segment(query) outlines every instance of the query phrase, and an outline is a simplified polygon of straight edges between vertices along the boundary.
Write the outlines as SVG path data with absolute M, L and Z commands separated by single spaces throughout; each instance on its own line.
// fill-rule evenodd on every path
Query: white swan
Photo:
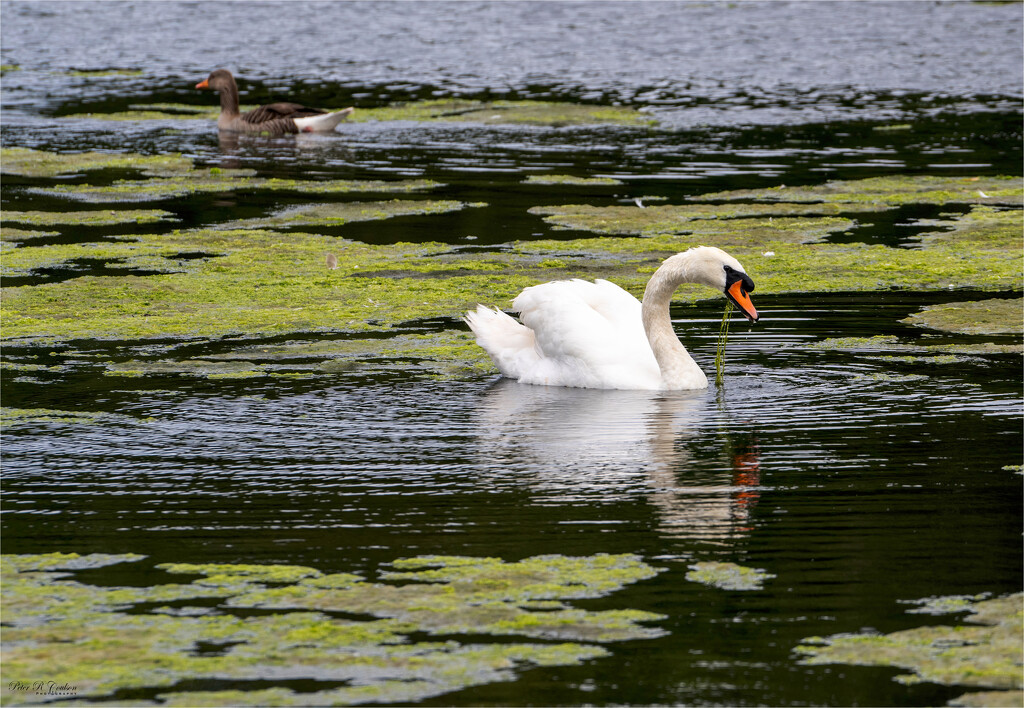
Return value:
M 550 282 L 525 289 L 513 302 L 522 324 L 499 310 L 480 305 L 464 317 L 480 346 L 486 350 L 503 375 L 523 383 L 567 387 L 648 390 L 702 389 L 708 387 L 708 379 L 675 335 L 668 310 L 673 292 L 682 283 L 702 283 L 725 293 L 752 323 L 759 317 L 748 295 L 755 287 L 739 261 L 715 247 L 697 247 L 667 258 L 648 281 L 642 303 L 617 285 L 605 280 L 590 282 L 579 280 Z

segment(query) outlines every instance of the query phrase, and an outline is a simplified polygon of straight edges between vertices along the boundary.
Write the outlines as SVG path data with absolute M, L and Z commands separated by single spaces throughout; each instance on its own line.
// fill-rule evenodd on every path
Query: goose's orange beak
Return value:
M 209 89 L 208 79 L 204 79 L 204 80 L 197 84 L 196 84 L 195 88 L 198 89 Z
M 729 297 L 743 312 L 750 322 L 755 322 L 759 319 L 758 314 L 750 299 L 748 294 L 742 289 L 743 281 L 738 279 L 728 288 L 726 292 Z

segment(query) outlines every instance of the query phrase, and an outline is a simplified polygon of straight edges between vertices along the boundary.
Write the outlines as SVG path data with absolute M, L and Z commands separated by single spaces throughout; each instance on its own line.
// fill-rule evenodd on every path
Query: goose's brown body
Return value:
M 197 89 L 218 91 L 220 96 L 221 113 L 218 119 L 218 130 L 239 133 L 267 133 L 274 135 L 295 134 L 301 132 L 321 132 L 333 130 L 336 125 L 354 110 L 350 108 L 335 112 L 329 112 L 289 102 L 281 102 L 264 105 L 244 113 L 240 112 L 237 85 L 231 73 L 223 68 L 212 72 L 207 79 L 196 85 Z

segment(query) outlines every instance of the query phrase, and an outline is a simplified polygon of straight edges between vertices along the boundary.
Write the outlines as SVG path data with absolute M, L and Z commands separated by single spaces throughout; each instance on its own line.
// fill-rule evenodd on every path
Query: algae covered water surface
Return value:
M 1021 697 L 1022 346 L 1021 7 L 1007 4 L 829 3 L 334 3 L 307 14 L 275 3 L 6 3 L 2 4 L 2 276 L 3 704 L 234 705 L 541 705 L 1020 705 Z M 557 278 L 609 278 L 638 295 L 663 257 L 702 243 L 732 252 L 753 276 L 759 324 L 732 321 L 720 387 L 675 393 L 549 389 L 501 381 L 459 318 L 479 302 L 505 307 L 521 288 Z M 283 99 L 357 112 L 337 133 L 277 139 L 216 135 L 212 98 L 191 88 L 218 65 L 235 70 L 246 105 Z M 681 288 L 671 310 L 677 333 L 708 374 L 714 369 L 723 297 Z M 309 38 L 305 53 L 257 51 L 292 36 Z M 83 25 L 118 42 L 86 42 Z

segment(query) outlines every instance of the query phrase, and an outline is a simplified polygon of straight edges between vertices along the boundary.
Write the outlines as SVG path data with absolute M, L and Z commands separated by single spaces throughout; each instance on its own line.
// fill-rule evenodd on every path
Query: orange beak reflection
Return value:
M 729 297 L 743 312 L 746 317 L 752 322 L 758 321 L 758 314 L 747 293 L 742 290 L 742 281 L 737 280 L 726 291 Z

